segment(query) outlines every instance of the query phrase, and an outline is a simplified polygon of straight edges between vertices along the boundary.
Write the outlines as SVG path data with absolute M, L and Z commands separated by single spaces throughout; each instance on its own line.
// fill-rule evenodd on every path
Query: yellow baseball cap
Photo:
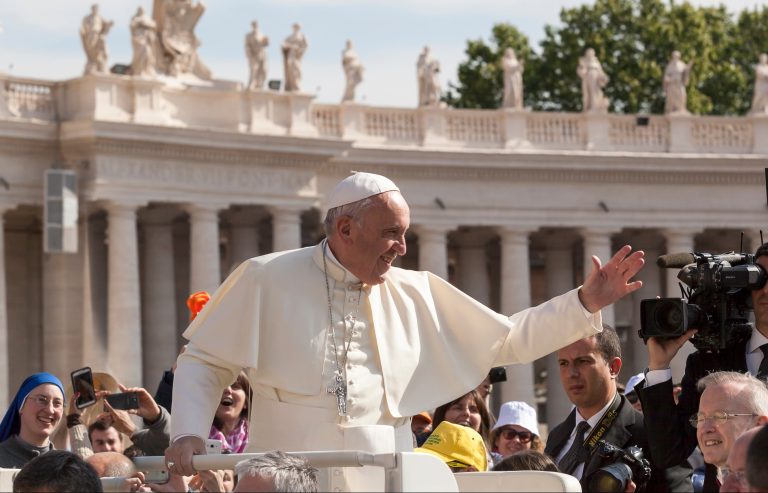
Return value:
M 471 428 L 444 421 L 439 424 L 421 447 L 413 451 L 431 454 L 439 458 L 451 467 L 473 467 L 479 471 L 488 471 L 487 454 L 485 445 L 481 435 Z

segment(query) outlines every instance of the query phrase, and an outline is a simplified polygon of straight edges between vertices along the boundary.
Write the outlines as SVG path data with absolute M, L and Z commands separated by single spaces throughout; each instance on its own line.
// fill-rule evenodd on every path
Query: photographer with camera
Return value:
M 617 391 L 616 381 L 622 365 L 620 344 L 615 329 L 604 324 L 602 332 L 569 345 L 557 352 L 561 381 L 570 401 L 574 404 L 575 408 L 564 421 L 550 432 L 545 452 L 555 458 L 561 471 L 579 479 L 584 491 L 633 491 L 634 486 L 639 491 L 692 491 L 690 479 L 691 469 L 684 460 L 665 470 L 648 463 L 646 431 L 643 424 L 643 415 L 634 409 L 625 397 Z M 609 467 L 618 463 L 624 466 Z
M 661 467 L 676 464 L 690 456 L 698 444 L 696 430 L 688 421 L 699 411 L 700 397 L 697 382 L 710 373 L 721 371 L 747 372 L 763 380 L 768 374 L 768 325 L 768 286 L 765 282 L 765 271 L 768 267 L 768 243 L 763 243 L 753 256 L 741 254 L 723 255 L 734 258 L 728 263 L 706 254 L 691 255 L 696 263 L 684 267 L 679 276 L 690 287 L 687 306 L 680 316 L 669 317 L 665 325 L 664 318 L 655 317 L 650 313 L 643 325 L 642 336 L 647 337 L 649 361 L 645 382 L 638 386 L 638 394 L 643 404 L 645 424 L 651 438 L 650 447 L 653 460 Z M 682 346 L 695 336 L 692 342 L 698 349 L 687 358 L 678 404 L 674 400 L 670 363 Z M 707 460 L 704 481 L 704 491 L 719 491 L 718 467 Z M 748 325 L 748 312 L 754 309 L 755 327 Z M 666 300 L 655 300 L 659 307 Z

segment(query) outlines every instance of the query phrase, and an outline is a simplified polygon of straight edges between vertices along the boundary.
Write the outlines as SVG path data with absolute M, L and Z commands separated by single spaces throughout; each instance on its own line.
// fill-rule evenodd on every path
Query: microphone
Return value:
M 682 268 L 693 263 L 697 263 L 701 259 L 706 259 L 713 260 L 713 257 L 717 257 L 721 262 L 726 262 L 732 265 L 743 263 L 748 260 L 748 256 L 740 253 L 726 253 L 713 256 L 709 254 L 681 253 L 674 253 L 672 254 L 662 255 L 657 258 L 657 265 L 662 268 Z
M 662 255 L 657 258 L 657 266 L 664 268 L 681 268 L 696 262 L 695 256 L 691 253 L 674 253 L 672 254 Z

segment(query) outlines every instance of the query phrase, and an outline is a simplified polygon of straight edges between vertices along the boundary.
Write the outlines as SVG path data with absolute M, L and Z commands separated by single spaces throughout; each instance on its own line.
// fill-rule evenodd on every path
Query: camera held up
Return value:
M 633 446 L 622 449 L 602 440 L 597 445 L 596 452 L 599 456 L 612 461 L 609 465 L 603 467 L 591 474 L 587 480 L 587 486 L 586 491 L 597 492 L 624 492 L 630 481 L 634 481 L 637 491 L 643 491 L 651 475 L 651 468 L 648 460 L 644 458 L 643 451 L 639 447 Z
M 689 329 L 697 329 L 697 334 L 691 341 L 697 349 L 715 352 L 749 338 L 753 327 L 748 318 L 752 310 L 751 291 L 762 288 L 768 276 L 762 266 L 756 263 L 753 254 L 729 253 L 717 255 L 706 253 L 683 253 L 660 256 L 657 261 L 657 266 L 669 268 L 682 268 L 678 274 L 684 297 L 641 300 L 641 327 L 639 334 L 645 341 L 650 337 L 673 338 L 681 336 Z

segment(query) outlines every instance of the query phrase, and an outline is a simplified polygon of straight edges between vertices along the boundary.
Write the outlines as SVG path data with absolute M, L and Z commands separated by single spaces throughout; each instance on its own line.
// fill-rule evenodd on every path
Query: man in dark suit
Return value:
M 600 456 L 590 444 L 602 440 L 622 449 L 632 445 L 641 447 L 649 460 L 646 434 L 643 422 L 643 415 L 634 409 L 624 396 L 617 392 L 616 380 L 622 365 L 619 340 L 613 327 L 604 325 L 602 333 L 578 341 L 557 352 L 561 381 L 570 401 L 576 406 L 565 421 L 550 431 L 545 452 L 556 459 L 562 472 L 573 475 L 581 481 L 584 491 L 589 491 L 588 482 L 592 474 L 602 467 L 609 465 L 612 461 Z M 684 459 L 678 464 L 665 470 L 652 466 L 651 478 L 647 485 L 647 491 L 693 491 L 690 479 L 691 469 Z
M 646 412 L 644 416 L 646 429 L 652 438 L 649 445 L 653 460 L 661 467 L 676 464 L 690 456 L 697 445 L 696 429 L 687 422 L 699 409 L 700 393 L 697 389 L 697 382 L 710 373 L 720 371 L 747 372 L 764 380 L 768 374 L 768 342 L 768 283 L 760 289 L 751 292 L 755 318 L 755 326 L 749 339 L 726 348 L 718 353 L 697 351 L 688 356 L 678 404 L 674 401 L 670 363 L 681 347 L 696 333 L 693 329 L 677 339 L 660 339 L 652 338 L 648 340 L 649 363 L 645 381 L 638 387 L 638 394 Z M 706 463 L 703 492 L 719 492 L 718 470 L 715 465 Z M 768 243 L 760 246 L 755 254 L 757 264 L 768 270 Z

